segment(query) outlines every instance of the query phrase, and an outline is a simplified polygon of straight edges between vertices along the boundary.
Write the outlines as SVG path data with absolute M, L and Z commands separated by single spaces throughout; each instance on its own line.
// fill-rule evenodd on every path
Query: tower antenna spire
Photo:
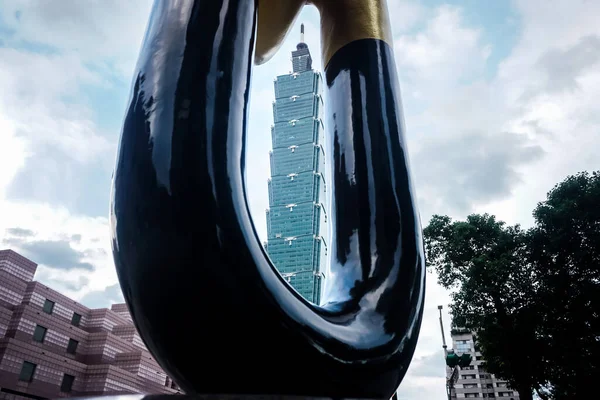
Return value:
M 303 43 L 304 43 L 304 25 L 302 22 L 300 32 L 300 42 Z

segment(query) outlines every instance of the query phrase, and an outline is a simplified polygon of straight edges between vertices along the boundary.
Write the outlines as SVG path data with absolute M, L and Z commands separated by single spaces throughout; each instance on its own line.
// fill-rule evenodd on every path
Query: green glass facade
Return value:
M 312 69 L 310 53 L 305 43 L 300 43 L 292 54 L 293 73 L 276 77 L 274 85 L 275 99 L 273 106 L 274 125 L 271 130 L 273 149 L 270 154 L 271 177 L 268 183 L 269 197 L 269 208 L 267 212 L 267 227 L 268 237 L 266 248 L 271 259 L 282 276 L 307 300 L 319 304 L 324 270 L 322 266 L 326 259 L 327 250 L 326 235 L 327 218 L 325 205 L 326 185 L 324 174 L 323 125 L 321 116 L 323 107 L 321 92 L 322 79 L 320 74 Z

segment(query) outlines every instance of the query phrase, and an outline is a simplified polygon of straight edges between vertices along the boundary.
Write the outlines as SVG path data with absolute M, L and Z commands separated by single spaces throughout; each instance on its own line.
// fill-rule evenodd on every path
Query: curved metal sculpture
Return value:
M 257 62 L 265 62 L 281 42 L 304 1 L 259 0 L 258 8 L 253 0 L 156 0 L 140 55 L 119 146 L 113 182 L 110 211 L 114 259 L 123 292 L 139 332 L 159 363 L 187 394 L 262 394 L 390 399 L 400 383 L 412 358 L 419 331 L 424 301 L 425 275 L 420 224 L 409 169 L 400 96 L 384 0 L 313 1 L 321 11 L 327 99 L 330 159 L 333 180 L 330 276 L 334 283 L 323 296 L 331 301 L 320 307 L 305 301 L 283 280 L 269 260 L 252 225 L 245 190 L 244 167 L 247 111 L 253 54 Z

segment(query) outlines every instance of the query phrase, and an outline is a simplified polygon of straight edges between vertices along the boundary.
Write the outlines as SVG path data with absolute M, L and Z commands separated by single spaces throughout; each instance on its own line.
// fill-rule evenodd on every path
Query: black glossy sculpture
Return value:
M 410 175 L 398 81 L 389 34 L 387 10 L 383 0 L 323 0 L 314 2 L 321 12 L 327 93 L 327 130 L 332 196 L 329 280 L 335 282 L 322 297 L 330 302 L 320 307 L 306 302 L 282 279 L 268 259 L 251 222 L 245 190 L 244 165 L 247 116 L 253 56 L 262 63 L 275 51 L 304 1 L 295 0 L 207 0 L 156 0 L 137 66 L 123 128 L 113 180 L 110 211 L 114 258 L 123 292 L 139 332 L 159 363 L 187 394 L 287 395 L 344 398 L 390 399 L 404 377 L 416 345 L 424 303 L 425 275 L 420 224 Z

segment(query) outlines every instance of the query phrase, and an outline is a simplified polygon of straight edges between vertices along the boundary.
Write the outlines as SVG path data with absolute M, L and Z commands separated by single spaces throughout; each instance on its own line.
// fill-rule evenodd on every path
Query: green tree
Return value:
M 529 258 L 535 269 L 539 280 L 539 286 L 537 291 L 540 313 L 544 318 L 539 331 L 540 335 L 550 348 L 548 371 L 552 394 L 555 399 L 571 399 L 581 396 L 597 383 L 600 372 L 600 172 L 584 172 L 569 177 L 557 185 L 549 192 L 545 201 L 538 204 L 534 211 L 535 225 L 530 231 L 530 246 Z
M 600 371 L 600 172 L 571 175 L 552 189 L 534 211 L 535 226 L 525 232 L 518 226 L 509 226 L 489 215 L 471 215 L 464 221 L 453 221 L 447 216 L 434 216 L 424 231 L 428 264 L 438 272 L 439 283 L 453 291 L 451 309 L 454 324 L 477 332 L 477 341 L 485 359 L 487 371 L 505 380 L 526 399 L 531 399 L 533 390 L 544 399 L 571 399 L 588 393 Z
M 543 363 L 536 329 L 538 325 L 538 314 L 536 310 L 534 285 L 530 277 L 532 273 L 530 266 L 525 262 L 527 253 L 527 234 L 518 226 L 508 226 L 489 215 L 469 215 L 466 221 L 452 221 L 449 217 L 434 215 L 424 232 L 428 264 L 436 269 L 440 285 L 454 290 L 450 307 L 453 318 L 453 324 L 477 332 L 477 341 L 486 361 L 486 370 L 506 379 L 513 388 L 519 391 L 523 400 L 532 399 L 532 391 L 544 385 Z

